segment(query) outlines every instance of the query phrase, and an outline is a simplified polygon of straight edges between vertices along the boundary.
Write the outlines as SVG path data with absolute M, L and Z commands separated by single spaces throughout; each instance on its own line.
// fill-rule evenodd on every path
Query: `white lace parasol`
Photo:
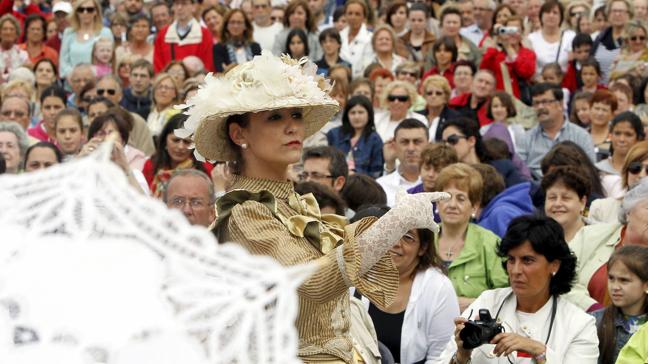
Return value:
M 34 173 L 0 177 L 0 228 L 2 232 L 0 247 L 0 363 L 23 364 L 132 364 L 297 363 L 297 335 L 294 324 L 298 309 L 296 289 L 313 270 L 313 266 L 283 267 L 268 257 L 251 256 L 241 248 L 232 244 L 219 245 L 209 231 L 189 225 L 179 212 L 167 210 L 160 202 L 140 195 L 129 187 L 123 173 L 108 160 L 110 145 L 104 145 L 95 155 Z

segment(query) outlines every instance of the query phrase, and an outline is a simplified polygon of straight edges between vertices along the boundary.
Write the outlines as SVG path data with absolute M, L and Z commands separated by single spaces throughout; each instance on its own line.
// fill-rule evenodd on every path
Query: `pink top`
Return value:
M 32 137 L 40 141 L 42 141 L 49 142 L 55 144 L 58 148 L 58 145 L 55 139 L 50 137 L 47 132 L 44 125 L 43 126 L 43 121 L 40 121 L 36 126 L 32 127 L 27 130 L 27 134 Z
M 111 65 L 101 64 L 95 64 L 94 66 L 97 79 L 109 74 L 113 74 Z

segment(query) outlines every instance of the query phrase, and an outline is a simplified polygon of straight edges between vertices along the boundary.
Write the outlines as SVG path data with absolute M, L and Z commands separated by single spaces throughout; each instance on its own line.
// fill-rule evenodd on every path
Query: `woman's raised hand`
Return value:
M 438 234 L 438 225 L 434 222 L 433 202 L 436 202 L 449 199 L 451 197 L 449 193 L 443 192 L 431 192 L 411 194 L 401 190 L 396 195 L 396 206 L 392 209 L 405 219 L 401 220 L 406 224 L 406 230 L 415 229 L 429 229 Z

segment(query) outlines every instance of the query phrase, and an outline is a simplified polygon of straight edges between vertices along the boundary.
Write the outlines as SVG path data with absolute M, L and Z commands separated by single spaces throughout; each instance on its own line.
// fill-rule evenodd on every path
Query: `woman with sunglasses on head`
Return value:
M 627 153 L 620 174 L 623 193 L 616 197 L 610 197 L 598 199 L 592 202 L 589 212 L 588 218 L 594 222 L 611 223 L 619 222 L 618 214 L 624 194 L 637 184 L 641 178 L 648 175 L 648 141 L 638 141 Z
M 463 117 L 449 120 L 442 127 L 442 141 L 452 146 L 455 150 L 461 162 L 469 164 L 484 163 L 492 166 L 501 174 L 505 181 L 506 187 L 512 186 L 516 184 L 528 181 L 529 179 L 521 174 L 519 168 L 509 159 L 494 159 L 491 155 L 490 151 L 484 146 L 478 122 L 474 120 Z
M 287 266 L 314 262 L 315 270 L 297 290 L 299 311 L 296 322 L 299 338 L 299 358 L 305 362 L 356 363 L 359 357 L 350 334 L 349 287 L 353 286 L 380 308 L 389 307 L 394 301 L 398 287 L 398 273 L 388 252 L 408 230 L 420 228 L 435 228 L 432 218 L 432 201 L 447 198 L 447 194 L 402 194 L 395 207 L 379 219 L 365 219 L 347 226 L 339 219 L 322 216 L 316 201 L 310 195 L 298 196 L 288 178 L 289 166 L 301 160 L 304 139 L 318 131 L 338 110 L 337 102 L 327 94 L 330 84 L 317 76 L 315 67 L 304 67 L 295 60 L 276 57 L 265 53 L 219 77 L 207 76 L 206 84 L 189 102 L 189 118 L 182 129 L 175 132 L 178 137 L 193 137 L 197 153 L 210 160 L 233 162 L 234 173 L 229 192 L 219 199 L 215 233 L 221 241 L 233 241 L 257 255 L 267 255 Z
M 506 233 L 496 250 L 497 255 L 502 261 L 511 287 L 486 290 L 455 321 L 455 338 L 448 343 L 442 355 L 442 362 L 455 364 L 562 363 L 596 364 L 599 353 L 595 320 L 566 299 L 566 294 L 574 289 L 572 282 L 576 275 L 576 260 L 564 238 L 561 226 L 554 220 L 548 217 L 528 215 L 512 220 Z M 491 334 L 481 335 L 474 323 L 467 320 L 481 320 L 486 322 L 483 326 L 501 329 Z
M 610 257 L 618 248 L 628 245 L 637 245 L 648 247 L 648 178 L 642 178 L 624 197 L 618 215 L 619 222 L 594 224 L 583 227 L 569 243 L 570 247 L 578 259 L 576 287 L 566 296 L 570 301 L 580 307 L 590 312 L 600 309 L 611 302 L 608 290 L 608 279 L 607 262 Z M 645 170 L 640 173 L 645 176 Z
M 410 118 L 416 119 L 427 125 L 427 119 L 422 115 L 409 110 L 413 101 L 418 95 L 413 85 L 406 82 L 396 80 L 386 85 L 380 97 L 381 105 L 384 110 L 376 113 L 375 120 L 376 130 L 385 144 L 394 139 L 394 132 L 399 123 L 405 119 Z
M 59 74 L 64 80 L 76 65 L 82 63 L 92 64 L 92 51 L 95 41 L 100 38 L 114 39 L 110 29 L 103 26 L 102 17 L 102 10 L 101 6 L 97 0 L 81 0 L 73 3 L 73 11 L 70 15 L 70 27 L 65 29 L 62 40 L 59 59 Z

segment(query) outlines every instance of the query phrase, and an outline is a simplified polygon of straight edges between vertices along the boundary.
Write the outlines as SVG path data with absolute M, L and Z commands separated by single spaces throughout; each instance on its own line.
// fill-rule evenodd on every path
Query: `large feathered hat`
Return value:
M 183 128 L 175 131 L 176 135 L 183 138 L 193 137 L 195 145 L 195 153 L 198 159 L 218 161 L 233 161 L 236 155 L 229 142 L 226 127 L 226 119 L 233 115 L 288 108 L 303 108 L 306 137 L 313 135 L 340 109 L 338 103 L 328 95 L 331 85 L 322 77 L 316 74 L 317 67 L 305 58 L 294 60 L 287 56 L 277 57 L 265 52 L 251 61 L 237 66 L 223 75 L 208 75 L 203 86 L 199 90 L 186 104 L 178 107 L 188 108 L 189 117 Z

